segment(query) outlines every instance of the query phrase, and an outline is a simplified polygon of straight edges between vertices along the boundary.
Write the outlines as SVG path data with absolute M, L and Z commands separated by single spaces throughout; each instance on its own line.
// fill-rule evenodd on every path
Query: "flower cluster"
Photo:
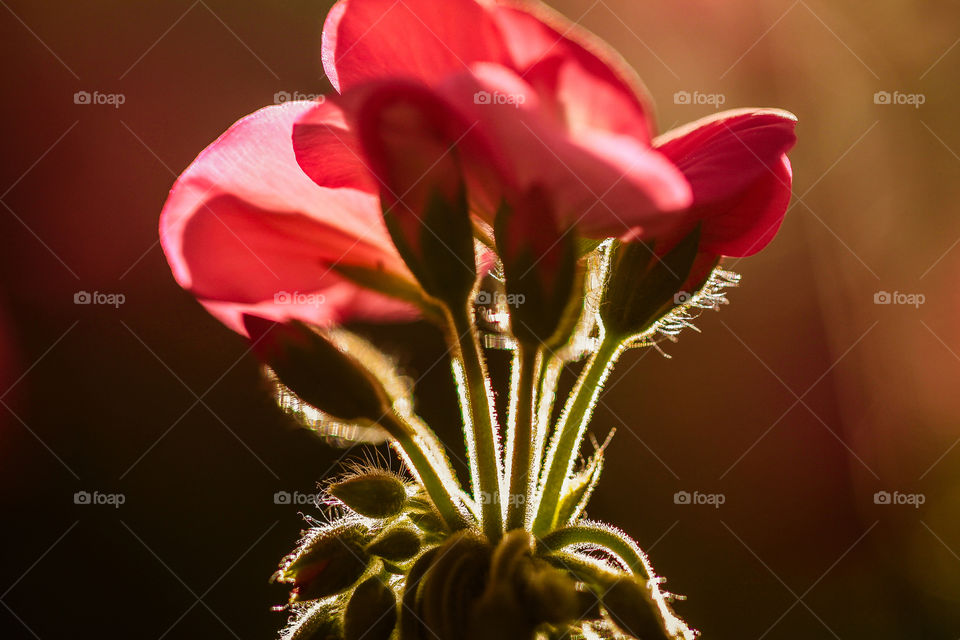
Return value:
M 738 277 L 718 266 L 724 256 L 749 256 L 775 236 L 790 200 L 795 117 L 773 108 L 725 111 L 656 137 L 646 93 L 632 71 L 603 43 L 539 5 L 501 0 L 339 0 L 323 25 L 322 64 L 337 93 L 316 101 L 288 101 L 244 117 L 199 155 L 175 183 L 161 217 L 161 241 L 177 281 L 226 325 L 245 336 L 269 369 L 282 407 L 329 435 L 370 443 L 391 442 L 413 480 L 370 467 L 328 485 L 328 523 L 314 525 L 275 577 L 292 585 L 290 638 L 418 639 L 572 637 L 694 638 L 695 632 L 676 616 L 645 555 L 625 533 L 581 516 L 602 470 L 603 446 L 578 470 L 576 462 L 600 388 L 623 350 L 675 335 L 699 309 L 715 307 Z M 470 463 L 469 487 L 461 487 L 435 434 L 414 412 L 413 389 L 378 348 L 345 328 L 351 322 L 399 323 L 418 319 L 438 324 L 448 339 Z M 484 347 L 510 348 L 514 363 L 506 424 L 495 415 Z M 557 379 L 564 365 L 586 358 L 579 380 L 554 421 Z

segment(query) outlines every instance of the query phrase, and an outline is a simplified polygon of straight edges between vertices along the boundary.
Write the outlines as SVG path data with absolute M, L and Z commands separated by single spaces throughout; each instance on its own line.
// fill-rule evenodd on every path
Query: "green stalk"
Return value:
M 533 529 L 535 535 L 542 535 L 554 528 L 559 503 L 565 482 L 572 472 L 585 432 L 603 385 L 622 349 L 620 341 L 607 334 L 602 336 L 599 347 L 585 367 L 567 402 L 551 442 L 544 465 L 540 490 L 539 502 L 536 507 Z
M 531 473 L 533 453 L 536 393 L 537 383 L 539 379 L 539 354 L 537 349 L 521 343 L 516 348 L 516 383 L 514 388 L 512 413 L 509 432 L 511 436 L 511 459 L 508 475 L 507 500 L 508 504 L 506 530 L 525 528 L 528 506 L 533 499 L 536 477 Z
M 556 393 L 556 387 L 564 361 L 545 348 L 541 352 L 539 379 L 537 383 L 536 400 L 536 415 L 534 421 L 535 428 L 534 439 L 534 447 L 531 465 L 533 475 L 534 490 L 538 489 L 545 451 Z M 529 515 L 533 516 L 535 502 L 529 506 Z M 536 500 L 536 490 L 531 497 Z
M 379 423 L 394 440 L 412 471 L 416 475 L 443 519 L 453 532 L 468 527 L 465 507 L 460 504 L 459 495 L 460 491 L 449 465 L 443 468 L 442 451 L 436 451 L 429 439 L 424 436 L 402 416 L 390 410 Z
M 566 547 L 577 545 L 593 545 L 605 548 L 612 552 L 626 563 L 632 573 L 645 579 L 649 580 L 653 574 L 646 556 L 635 542 L 622 532 L 612 527 L 597 523 L 585 523 L 562 528 L 549 533 L 540 540 L 538 545 L 542 551 L 548 552 L 559 551 Z
M 491 400 L 488 375 L 477 332 L 471 319 L 472 311 L 469 304 L 462 309 L 451 312 L 453 337 L 451 343 L 462 366 L 463 380 L 457 380 L 466 435 L 470 454 L 471 480 L 474 497 L 480 508 L 481 528 L 491 541 L 498 541 L 502 534 L 501 487 L 501 467 L 499 447 L 499 433 Z

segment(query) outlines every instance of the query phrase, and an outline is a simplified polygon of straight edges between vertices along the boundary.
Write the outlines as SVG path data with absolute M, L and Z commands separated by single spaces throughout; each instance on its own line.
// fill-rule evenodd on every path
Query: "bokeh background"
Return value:
M 957 124 L 960 6 L 947 0 L 923 3 L 804 0 L 570 0 L 554 6 L 613 44 L 641 74 L 657 102 L 661 129 L 736 106 L 781 106 L 800 116 L 793 204 L 778 238 L 763 254 L 732 264 L 744 280 L 723 312 L 706 314 L 672 346 L 627 354 L 609 385 L 592 427 L 599 437 L 618 429 L 590 515 L 619 524 L 638 539 L 673 590 L 689 597 L 679 610 L 710 639 L 922 639 L 960 637 L 960 287 L 960 128 Z M 175 285 L 157 242 L 157 216 L 175 175 L 236 118 L 274 101 L 278 92 L 313 94 L 329 90 L 319 59 L 319 33 L 329 2 L 192 0 L 82 2 L 1 0 L 0 8 L 2 74 L 0 188 L 2 366 L 0 370 L 0 636 L 7 638 L 271 638 L 285 617 L 269 610 L 285 596 L 267 577 L 298 535 L 306 505 L 276 504 L 276 491 L 307 494 L 344 453 L 291 426 L 271 405 L 244 345 Z M 392 348 L 410 375 L 421 379 L 422 410 L 454 447 L 458 438 L 443 350 L 429 329 L 408 326 Z M 74 504 L 77 491 L 123 494 L 120 506 Z M 123 305 L 76 305 L 79 291 L 124 295 Z M 676 503 L 679 491 L 723 495 L 721 507 Z M 123 95 L 123 105 L 75 104 L 77 91 Z

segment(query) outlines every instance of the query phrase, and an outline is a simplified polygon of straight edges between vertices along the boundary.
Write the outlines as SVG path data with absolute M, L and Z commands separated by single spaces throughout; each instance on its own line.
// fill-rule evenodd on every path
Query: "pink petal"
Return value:
M 558 205 L 557 218 L 562 226 L 577 225 L 579 233 L 591 237 L 608 237 L 636 233 L 639 226 L 647 233 L 676 224 L 674 213 L 686 208 L 691 202 L 690 190 L 683 175 L 663 156 L 634 137 L 595 130 L 588 135 L 572 136 L 565 126 L 549 115 L 549 106 L 543 103 L 535 89 L 510 70 L 499 65 L 476 64 L 472 74 L 464 73 L 450 78 L 439 90 L 467 121 L 477 123 L 476 129 L 489 140 L 489 146 L 499 152 L 497 160 L 503 181 L 519 192 L 525 192 L 536 186 L 547 190 Z
M 322 325 L 354 319 L 409 318 L 413 313 L 407 305 L 360 288 L 344 280 L 331 269 L 336 264 L 375 267 L 409 278 L 382 224 L 377 197 L 352 188 L 319 188 L 298 168 L 290 138 L 295 119 L 313 107 L 313 103 L 295 102 L 265 108 L 240 120 L 198 156 L 176 182 L 161 214 L 161 236 L 163 248 L 177 281 L 233 329 L 242 332 L 240 313 L 253 312 L 277 320 L 295 318 Z
M 643 142 L 649 142 L 653 128 L 651 113 L 646 91 L 636 74 L 615 50 L 595 36 L 541 3 L 523 2 L 508 2 L 490 9 L 501 31 L 514 69 L 541 92 L 541 97 L 553 101 L 575 135 L 581 131 L 593 129 L 632 136 Z
M 692 215 L 703 220 L 701 250 L 718 255 L 741 257 L 752 255 L 763 249 L 773 239 L 782 223 L 791 196 L 792 174 L 790 163 L 786 155 L 781 155 L 780 160 L 767 172 L 756 178 L 753 183 L 728 200 L 709 203 L 694 207 Z
M 695 205 L 726 199 L 749 187 L 759 176 L 770 172 L 780 161 L 781 157 L 796 143 L 794 129 L 797 118 L 788 112 L 772 109 L 743 109 L 721 112 L 668 132 L 654 141 L 654 146 L 674 162 L 687 178 L 693 191 Z
M 311 179 L 320 186 L 333 188 L 347 187 L 375 194 L 379 192 L 378 186 L 366 168 L 355 134 L 349 129 L 342 109 L 331 100 L 316 103 L 300 115 L 294 125 L 294 149 L 298 163 Z
M 485 60 L 501 62 L 505 59 L 499 32 L 485 10 L 472 0 L 340 0 L 328 14 L 323 31 L 322 57 L 325 71 L 335 88 L 340 92 L 375 79 L 409 77 L 429 83 L 437 82 L 449 73 L 461 71 L 472 62 Z

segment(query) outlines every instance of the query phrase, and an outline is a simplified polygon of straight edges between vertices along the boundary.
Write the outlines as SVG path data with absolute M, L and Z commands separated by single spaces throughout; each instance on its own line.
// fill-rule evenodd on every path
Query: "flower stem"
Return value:
M 455 374 L 464 378 L 456 380 L 460 397 L 470 462 L 471 479 L 474 498 L 481 510 L 481 528 L 491 541 L 498 541 L 502 533 L 501 488 L 501 460 L 499 448 L 499 433 L 492 404 L 492 392 L 489 385 L 489 378 L 479 342 L 479 336 L 471 319 L 472 311 L 468 304 L 462 310 L 453 310 L 451 314 L 452 344 L 455 348 L 462 371 L 458 372 L 456 362 L 454 366 Z
M 430 439 L 426 438 L 403 416 L 391 411 L 379 422 L 394 440 L 409 467 L 416 476 L 444 520 L 453 532 L 467 527 L 466 511 L 459 501 L 460 490 L 449 466 L 440 459 L 443 451 L 436 451 Z
M 652 569 L 646 556 L 636 543 L 622 532 L 607 525 L 596 523 L 584 523 L 558 529 L 541 538 L 538 545 L 542 550 L 548 552 L 559 551 L 566 547 L 577 545 L 593 545 L 605 548 L 612 552 L 628 566 L 631 572 L 648 580 L 653 576 Z
M 538 503 L 534 520 L 533 530 L 536 535 L 543 535 L 554 527 L 559 503 L 565 482 L 572 471 L 583 437 L 604 382 L 622 350 L 620 341 L 607 334 L 602 336 L 598 348 L 584 369 L 566 404 L 550 445 L 544 465 Z
M 615 527 L 595 522 L 583 522 L 553 531 L 537 541 L 539 550 L 547 553 L 560 551 L 566 547 L 585 545 L 604 548 L 620 559 L 636 578 L 646 583 L 650 599 L 650 604 L 658 610 L 666 637 L 682 640 L 694 640 L 698 634 L 673 612 L 669 602 L 671 596 L 663 591 L 661 585 L 664 579 L 658 578 L 647 556 L 631 538 Z M 580 563 L 575 556 L 565 561 L 575 565 Z
M 509 427 L 510 441 L 508 448 L 510 452 L 510 466 L 508 471 L 507 506 L 508 504 L 506 530 L 526 528 L 528 507 L 533 495 L 535 478 L 531 473 L 534 447 L 536 388 L 539 380 L 540 356 L 537 349 L 521 343 L 516 348 L 516 383 L 514 388 L 512 413 Z

